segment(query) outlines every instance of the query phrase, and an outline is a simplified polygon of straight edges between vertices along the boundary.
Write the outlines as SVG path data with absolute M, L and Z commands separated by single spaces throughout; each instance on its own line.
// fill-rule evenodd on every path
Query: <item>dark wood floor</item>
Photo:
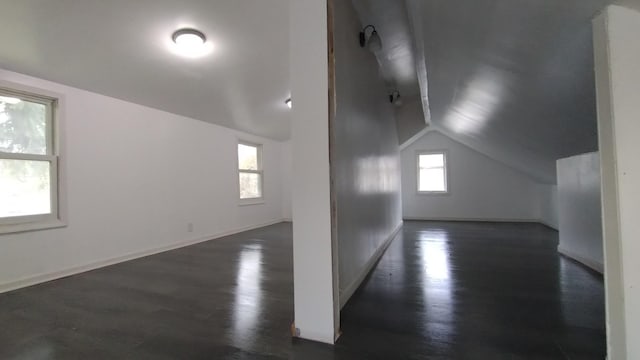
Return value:
M 335 347 L 290 339 L 289 327 L 293 314 L 291 224 L 280 224 L 208 242 L 0 295 L 0 359 L 414 359 L 603 359 L 605 351 L 603 286 L 601 277 L 556 254 L 557 233 L 539 225 L 521 224 L 406 222 L 401 234 L 392 244 L 366 282 L 342 311 L 342 335 Z
M 604 359 L 606 351 L 603 277 L 557 254 L 557 232 L 538 224 L 422 222 L 405 222 L 401 236 L 393 242 L 366 283 L 342 311 L 342 327 L 344 334 L 339 340 L 339 347 L 367 350 L 366 359 Z

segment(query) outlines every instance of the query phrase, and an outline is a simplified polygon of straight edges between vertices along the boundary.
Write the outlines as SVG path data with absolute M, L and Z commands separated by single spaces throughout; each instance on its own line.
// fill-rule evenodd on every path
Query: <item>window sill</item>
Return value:
M 13 224 L 0 225 L 0 234 L 8 234 L 25 232 L 46 230 L 65 227 L 68 225 L 60 220 L 51 220 L 49 221 L 29 222 L 25 223 Z
M 437 196 L 443 196 L 450 195 L 450 192 L 448 191 L 419 191 L 418 190 L 417 195 Z
M 259 198 L 255 199 L 250 199 L 240 200 L 239 204 L 237 205 L 242 206 L 262 205 L 265 203 L 264 200 L 265 199 Z

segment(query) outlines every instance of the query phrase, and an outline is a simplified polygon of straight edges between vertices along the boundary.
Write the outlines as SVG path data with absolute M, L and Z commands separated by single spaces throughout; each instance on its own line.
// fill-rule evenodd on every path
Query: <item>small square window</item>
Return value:
M 448 193 L 446 162 L 446 154 L 443 152 L 434 152 L 430 153 L 418 153 L 418 168 L 418 192 L 423 193 Z

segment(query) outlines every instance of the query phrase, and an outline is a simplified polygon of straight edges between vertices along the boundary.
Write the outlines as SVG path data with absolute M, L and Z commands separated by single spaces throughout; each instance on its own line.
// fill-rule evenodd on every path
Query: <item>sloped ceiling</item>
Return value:
M 373 0 L 354 0 L 353 4 L 363 26 L 374 25 L 379 33 L 384 34 L 383 47 L 380 52 L 376 54 L 380 66 L 381 74 L 390 90 L 399 90 L 404 98 L 411 98 L 420 96 L 420 90 L 416 71 L 415 56 L 413 51 L 412 32 L 405 7 L 403 1 Z
M 220 125 L 280 140 L 289 138 L 290 116 L 284 101 L 290 96 L 289 77 L 289 0 L 8 0 L 0 1 L 0 68 L 38 77 Z M 187 59 L 177 56 L 170 50 L 172 32 L 183 27 L 193 27 L 204 32 L 215 47 L 210 55 L 197 59 Z
M 423 51 L 427 82 L 420 84 L 422 94 L 428 98 L 428 112 L 424 119 L 442 133 L 493 158 L 528 174 L 540 182 L 555 183 L 555 159 L 597 150 L 596 104 L 590 19 L 607 4 L 607 0 L 405 0 L 405 4 L 411 25 L 414 55 L 419 63 Z M 382 39 L 394 40 L 381 32 Z M 416 65 L 418 78 L 421 72 Z
M 367 25 L 374 25 L 379 34 L 383 34 L 383 48 L 375 54 L 380 66 L 380 73 L 386 83 L 389 94 L 397 90 L 401 94 L 402 106 L 395 107 L 398 135 L 401 143 L 407 140 L 417 132 L 426 127 L 425 114 L 429 110 L 421 89 L 421 77 L 426 77 L 426 71 L 424 71 L 424 62 L 418 56 L 414 47 L 413 34 L 410 17 L 403 1 L 375 0 L 353 0 L 352 2 L 363 27 Z

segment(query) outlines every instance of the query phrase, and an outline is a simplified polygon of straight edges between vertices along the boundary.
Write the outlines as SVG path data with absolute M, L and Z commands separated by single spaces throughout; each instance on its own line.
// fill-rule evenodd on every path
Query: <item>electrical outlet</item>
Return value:
M 193 223 L 188 223 L 187 226 L 187 231 L 189 232 L 193 232 Z

